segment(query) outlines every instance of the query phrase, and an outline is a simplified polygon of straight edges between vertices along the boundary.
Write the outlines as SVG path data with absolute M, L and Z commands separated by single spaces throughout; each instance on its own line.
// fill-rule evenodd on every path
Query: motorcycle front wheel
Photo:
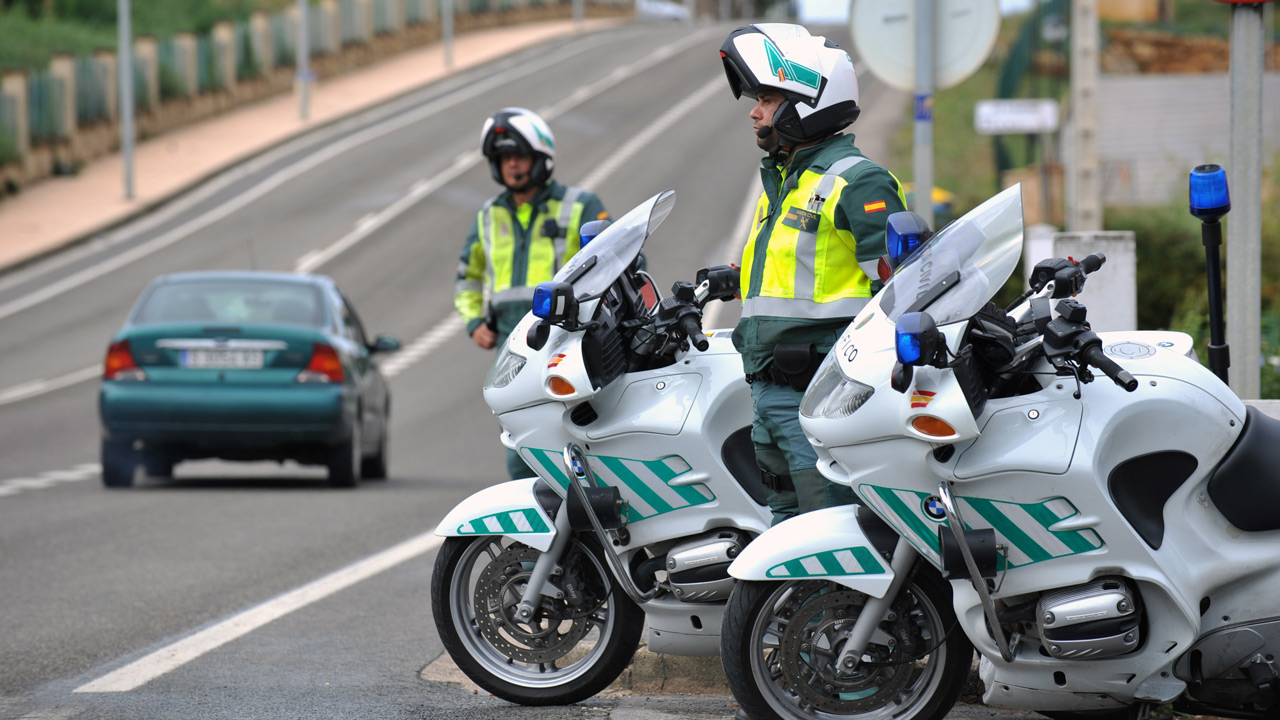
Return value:
M 532 619 L 520 620 L 516 611 L 540 551 L 500 536 L 446 539 L 436 559 L 432 580 L 432 601 L 435 624 L 445 648 L 459 668 L 476 684 L 506 701 L 531 706 L 569 704 L 594 696 L 615 680 L 628 665 L 639 643 L 645 613 L 616 587 L 594 543 L 572 542 L 561 563 L 562 573 L 551 578 L 561 597 L 544 597 Z
M 772 720 L 856 718 L 860 720 L 940 720 L 949 712 L 963 688 L 971 668 L 973 648 L 957 625 L 950 598 L 950 587 L 932 573 L 918 573 L 900 593 L 887 618 L 875 632 L 854 673 L 837 673 L 835 663 L 867 598 L 865 594 L 828 581 L 738 582 L 730 598 L 722 629 L 722 660 L 731 691 L 749 717 Z

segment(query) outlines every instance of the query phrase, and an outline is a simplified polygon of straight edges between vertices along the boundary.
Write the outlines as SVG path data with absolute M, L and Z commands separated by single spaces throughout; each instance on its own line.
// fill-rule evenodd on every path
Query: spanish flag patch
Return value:
M 870 213 L 887 209 L 885 201 L 874 201 L 876 202 L 864 203 L 864 213 Z
M 601 210 L 597 215 L 597 220 L 605 220 L 609 218 L 609 212 Z

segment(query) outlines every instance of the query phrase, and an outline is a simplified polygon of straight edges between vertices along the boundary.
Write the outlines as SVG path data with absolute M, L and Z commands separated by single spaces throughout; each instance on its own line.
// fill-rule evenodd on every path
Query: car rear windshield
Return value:
M 297 283 L 254 280 L 192 280 L 167 283 L 155 286 L 142 301 L 133 318 L 134 324 L 187 323 L 278 324 L 320 328 L 326 321 L 319 289 L 312 286 Z

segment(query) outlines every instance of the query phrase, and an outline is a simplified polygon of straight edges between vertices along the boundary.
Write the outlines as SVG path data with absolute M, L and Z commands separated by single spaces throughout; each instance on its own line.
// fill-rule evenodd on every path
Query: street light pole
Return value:
M 124 193 L 127 200 L 134 200 L 134 155 L 135 135 L 134 120 L 133 57 L 130 0 L 118 0 L 118 40 L 117 63 L 119 94 L 119 114 L 124 175 Z
M 454 25 L 454 0 L 439 0 L 442 19 L 442 41 L 444 52 L 444 63 L 446 68 L 452 68 L 454 60 L 453 55 Z
M 311 76 L 309 65 L 309 37 L 308 0 L 297 0 L 298 25 L 296 47 L 296 71 L 295 82 L 299 96 L 299 115 L 301 120 L 306 121 L 309 116 L 309 108 Z

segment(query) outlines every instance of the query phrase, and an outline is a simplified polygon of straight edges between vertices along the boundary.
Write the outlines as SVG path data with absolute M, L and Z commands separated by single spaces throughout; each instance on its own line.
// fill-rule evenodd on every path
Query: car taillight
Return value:
M 341 383 L 344 379 L 344 372 L 340 358 L 334 348 L 326 344 L 315 342 L 310 362 L 307 367 L 298 374 L 296 381 L 302 383 L 327 383 L 332 382 Z
M 147 380 L 146 374 L 138 366 L 133 358 L 128 340 L 123 340 L 112 343 L 109 347 L 104 363 L 103 380 L 129 381 L 140 381 Z

